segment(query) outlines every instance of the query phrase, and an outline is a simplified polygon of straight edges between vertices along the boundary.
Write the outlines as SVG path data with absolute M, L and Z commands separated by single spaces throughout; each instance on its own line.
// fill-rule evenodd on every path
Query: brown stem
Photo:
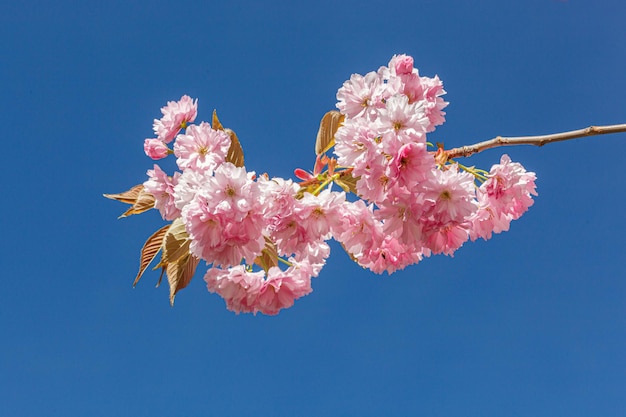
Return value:
M 563 141 L 582 137 L 623 132 L 626 132 L 626 124 L 617 124 L 619 125 L 597 126 L 591 126 L 583 129 L 553 134 L 537 136 L 511 137 L 510 138 L 498 136 L 492 139 L 471 145 L 455 148 L 445 151 L 449 160 L 450 159 L 461 157 L 467 157 L 485 150 L 501 146 L 528 145 L 542 146 L 549 143 Z

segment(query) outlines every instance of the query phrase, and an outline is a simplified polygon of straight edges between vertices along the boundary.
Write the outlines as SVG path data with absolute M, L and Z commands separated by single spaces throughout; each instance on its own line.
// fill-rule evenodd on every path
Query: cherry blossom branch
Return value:
M 467 157 L 485 150 L 501 146 L 528 145 L 542 146 L 549 143 L 569 140 L 589 136 L 626 132 L 626 124 L 617 124 L 619 125 L 596 126 L 592 126 L 582 129 L 546 135 L 517 137 L 506 137 L 498 136 L 492 139 L 471 145 L 455 148 L 445 151 L 447 155 L 448 159 L 463 157 Z

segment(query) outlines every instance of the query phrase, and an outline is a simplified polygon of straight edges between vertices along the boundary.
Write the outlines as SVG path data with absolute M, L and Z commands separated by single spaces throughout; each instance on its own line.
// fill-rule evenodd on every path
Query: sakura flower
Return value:
M 489 197 L 490 205 L 497 213 L 503 213 L 511 216 L 512 219 L 517 219 L 533 205 L 533 201 L 531 195 L 537 195 L 535 181 L 536 177 L 535 173 L 526 171 L 521 164 L 512 162 L 509 156 L 505 154 L 501 158 L 500 164 L 496 164 L 491 168 L 488 180 L 483 183 L 480 188 Z
M 469 234 L 469 223 L 463 222 L 450 221 L 443 224 L 435 220 L 436 221 L 425 221 L 426 224 L 423 227 L 423 233 L 424 245 L 435 254 L 444 254 L 450 256 L 468 240 Z
M 242 312 L 247 313 L 255 313 L 257 310 L 257 300 L 264 283 L 264 271 L 254 272 L 247 271 L 243 265 L 238 265 L 225 270 L 218 268 L 210 268 L 205 275 L 204 280 L 206 281 L 209 292 L 218 294 L 225 299 L 226 303 L 228 309 L 238 314 Z
M 420 77 L 420 86 L 423 95 L 425 114 L 429 120 L 429 124 L 426 130 L 430 132 L 434 131 L 436 126 L 443 124 L 445 121 L 445 113 L 443 110 L 449 103 L 443 100 L 441 96 L 446 94 L 441 81 L 436 75 L 434 78 L 424 77 Z
M 268 225 L 272 226 L 274 223 L 279 222 L 281 217 L 288 216 L 293 212 L 293 208 L 296 203 L 296 194 L 300 187 L 291 180 L 285 180 L 281 178 L 275 178 L 269 179 L 261 175 L 257 181 L 261 197 L 261 202 L 264 206 L 264 214 L 268 221 Z
M 394 55 L 389 63 L 389 68 L 394 70 L 395 75 L 400 75 L 411 74 L 413 71 L 413 66 L 414 62 L 412 57 L 404 54 L 399 55 Z
M 279 267 L 273 267 L 269 269 L 266 280 L 259 292 L 258 299 L 256 305 L 258 311 L 268 315 L 276 315 L 281 309 L 291 307 L 296 299 L 309 294 L 312 290 L 311 285 L 311 277 L 313 272 L 310 266 L 306 261 L 292 266 L 285 271 L 281 271 Z
M 286 271 L 282 271 L 277 267 L 270 268 L 264 280 L 264 271 L 254 272 L 249 271 L 242 265 L 234 266 L 225 270 L 217 268 L 210 268 L 204 276 L 209 292 L 216 293 L 224 298 L 228 309 L 237 313 L 255 313 L 259 312 L 269 315 L 276 315 L 281 309 L 293 306 L 295 300 L 312 292 L 311 285 L 312 267 L 308 262 L 294 262 Z
M 196 256 L 216 265 L 227 267 L 239 264 L 242 258 L 250 263 L 260 254 L 265 244 L 265 239 L 262 233 L 266 226 L 266 220 L 263 214 L 258 186 L 251 178 L 253 173 L 247 174 L 244 168 L 238 168 L 230 163 L 224 163 L 215 172 L 215 176 L 207 178 L 207 182 L 197 192 L 191 201 L 182 210 L 182 218 L 191 239 L 190 252 Z
M 230 136 L 223 131 L 212 129 L 209 123 L 204 122 L 199 125 L 192 125 L 187 128 L 186 133 L 178 136 L 174 146 L 174 154 L 176 155 L 179 168 L 184 169 L 200 170 L 211 172 L 217 168 L 217 166 L 224 162 L 231 142 Z
M 153 160 L 157 160 L 165 158 L 169 153 L 169 149 L 165 143 L 159 139 L 145 139 L 144 144 L 144 151 L 148 157 L 152 158 Z
M 508 231 L 510 226 L 511 217 L 498 211 L 491 207 L 488 195 L 479 190 L 477 191 L 478 200 L 478 209 L 469 219 L 471 226 L 469 233 L 470 238 L 473 242 L 479 238 L 486 240 L 491 238 L 493 233 L 500 233 L 504 231 Z
M 401 95 L 396 95 L 388 99 L 384 109 L 379 110 L 376 125 L 379 133 L 383 138 L 383 149 L 386 154 L 395 154 L 402 145 L 412 142 L 420 142 L 425 143 L 425 134 L 429 121 L 425 114 L 422 103 L 418 102 L 411 104 L 408 103 L 408 97 Z
M 384 89 L 382 81 L 375 72 L 370 72 L 364 76 L 357 74 L 353 74 L 348 81 L 344 82 L 343 86 L 337 91 L 337 108 L 348 118 L 361 117 L 370 117 L 375 108 L 382 106 L 382 98 L 381 94 Z
M 175 219 L 180 216 L 180 212 L 176 207 L 174 203 L 174 187 L 176 186 L 180 173 L 176 172 L 173 177 L 169 177 L 156 163 L 153 170 L 148 170 L 147 173 L 149 179 L 143 183 L 144 189 L 155 197 L 155 206 L 159 211 L 164 220 L 170 221 Z
M 358 200 L 355 202 L 344 202 L 341 209 L 342 215 L 342 221 L 339 227 L 335 227 L 332 232 L 335 239 L 341 242 L 346 251 L 354 257 L 359 257 L 362 253 L 370 250 L 377 241 L 381 241 L 383 237 L 382 223 L 374 218 L 373 205 L 366 206 L 363 200 Z
M 431 216 L 437 221 L 441 223 L 446 223 L 450 220 L 460 222 L 476 210 L 476 206 L 474 202 L 475 194 L 474 177 L 470 174 L 466 172 L 459 172 L 455 164 L 446 170 L 432 170 L 433 176 L 426 181 L 419 184 L 415 190 L 423 194 L 425 200 L 431 203 L 430 210 L 424 216 Z
M 397 153 L 390 162 L 389 166 L 390 170 L 390 177 L 402 186 L 411 186 L 426 178 L 435 167 L 435 162 L 433 156 L 427 152 L 425 143 L 419 143 L 411 142 L 400 147 Z
M 195 196 L 204 186 L 209 180 L 213 173 L 205 171 L 199 171 L 187 169 L 178 177 L 178 181 L 174 188 L 174 203 L 177 209 L 181 210 L 189 203 L 192 201 Z
M 155 119 L 153 129 L 158 138 L 166 143 L 170 143 L 176 136 L 181 129 L 185 128 L 194 121 L 197 115 L 197 100 L 193 101 L 189 96 L 185 95 L 178 101 L 169 101 L 166 106 L 161 109 L 163 116 L 160 120 Z
M 341 218 L 341 213 L 340 211 L 341 205 L 345 200 L 345 192 L 333 192 L 328 189 L 326 189 L 319 194 L 315 196 L 309 193 L 305 193 L 302 199 L 299 201 L 294 210 L 299 219 L 300 224 L 305 228 L 307 234 L 317 239 L 326 237 L 330 234 L 331 228 L 339 222 Z
M 324 241 L 331 237 L 331 229 L 341 221 L 341 214 L 340 207 L 345 198 L 345 194 L 335 192 L 325 189 L 318 197 L 306 192 L 301 200 L 294 200 L 282 214 L 269 220 L 269 234 L 276 244 L 278 252 L 283 256 L 293 255 L 298 261 L 308 258 L 311 263 L 322 263 L 328 255 Z
M 386 271 L 389 275 L 398 270 L 404 269 L 407 266 L 418 263 L 422 258 L 422 251 L 414 246 L 403 244 L 391 236 L 386 236 L 383 240 L 379 242 L 370 249 L 357 258 L 359 264 L 375 273 L 379 274 Z
M 533 172 L 528 172 L 518 163 L 511 162 L 510 158 L 506 154 L 501 157 L 501 162 L 492 167 L 487 179 L 477 191 L 479 209 L 470 219 L 472 225 L 470 236 L 473 241 L 478 238 L 489 239 L 493 233 L 498 233 L 509 230 L 509 221 L 517 219 L 533 205 L 532 195 L 537 195 L 535 181 L 536 177 Z
M 338 158 L 338 164 L 345 166 L 352 166 L 356 170 L 355 175 L 359 176 L 369 164 L 371 159 L 376 157 L 382 150 L 377 132 L 373 127 L 370 122 L 362 118 L 355 119 L 347 119 L 335 134 L 335 144 L 334 151 Z

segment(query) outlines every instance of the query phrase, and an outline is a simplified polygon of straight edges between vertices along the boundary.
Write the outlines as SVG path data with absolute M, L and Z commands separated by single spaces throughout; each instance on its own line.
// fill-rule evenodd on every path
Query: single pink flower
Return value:
M 459 172 L 455 164 L 448 169 L 444 170 L 437 169 L 432 171 L 433 175 L 428 180 L 421 183 L 413 191 L 423 193 L 425 201 L 430 202 L 431 206 L 425 216 L 443 225 L 450 221 L 461 222 L 476 210 L 475 199 L 475 188 L 473 175 L 466 172 Z
M 158 138 L 166 143 L 171 142 L 176 136 L 180 130 L 185 128 L 194 121 L 197 115 L 197 98 L 194 102 L 189 96 L 185 95 L 178 101 L 169 101 L 166 106 L 161 109 L 163 116 L 162 118 L 154 121 L 153 129 Z
M 408 103 L 408 98 L 404 95 L 396 95 L 388 99 L 384 109 L 379 110 L 375 125 L 379 134 L 382 138 L 383 151 L 388 154 L 396 154 L 402 145 L 413 142 L 418 142 L 425 143 L 425 134 L 429 121 L 425 114 L 422 101 L 411 104 Z
M 536 178 L 535 173 L 526 171 L 521 164 L 517 163 L 511 161 L 507 154 L 502 155 L 500 164 L 494 165 L 491 169 L 487 180 L 481 185 L 480 190 L 488 196 L 489 202 L 489 206 L 498 214 L 503 213 L 509 216 L 513 219 L 517 219 L 531 207 L 534 202 L 531 195 L 537 195 L 535 182 Z
M 435 254 L 444 254 L 450 256 L 468 240 L 469 234 L 469 223 L 449 222 L 445 224 L 439 224 L 435 221 L 425 226 L 423 232 L 424 245 Z
M 144 151 L 148 157 L 152 158 L 153 160 L 157 160 L 165 158 L 169 153 L 169 149 L 163 141 L 159 139 L 145 139 L 144 144 Z
M 248 272 L 243 265 L 238 265 L 225 270 L 218 268 L 210 268 L 205 275 L 204 280 L 206 281 L 209 292 L 218 294 L 225 299 L 226 303 L 228 309 L 237 313 L 256 313 L 258 296 L 263 286 L 264 280 L 264 272 Z
M 224 162 L 231 142 L 230 136 L 223 131 L 212 129 L 209 123 L 204 122 L 199 125 L 192 125 L 187 128 L 186 133 L 178 136 L 174 145 L 174 154 L 176 155 L 179 168 L 183 169 L 202 170 L 200 171 L 211 172 Z
M 348 119 L 358 117 L 370 117 L 375 108 L 383 106 L 382 99 L 382 93 L 385 87 L 380 78 L 375 72 L 370 72 L 364 76 L 357 74 L 353 74 L 348 81 L 345 81 L 343 85 L 337 92 L 337 107 Z
M 402 244 L 396 239 L 391 236 L 387 236 L 370 249 L 357 258 L 359 264 L 375 273 L 379 274 L 386 271 L 389 274 L 413 264 L 417 264 L 422 258 L 422 250 L 413 245 Z
M 389 165 L 390 171 L 390 177 L 393 181 L 397 181 L 399 185 L 404 186 L 411 187 L 426 178 L 435 167 L 435 161 L 433 155 L 428 153 L 424 143 L 411 142 L 400 147 L 397 153 L 391 161 Z
M 478 210 L 468 219 L 471 224 L 471 227 L 469 231 L 469 236 L 472 241 L 474 241 L 480 238 L 487 240 L 491 238 L 493 233 L 499 233 L 510 230 L 509 229 L 511 218 L 503 213 L 499 213 L 490 206 L 490 202 L 488 196 L 479 190 L 477 193 L 478 199 Z
M 156 163 L 153 170 L 148 170 L 147 173 L 149 179 L 143 183 L 144 189 L 155 197 L 155 206 L 160 212 L 164 220 L 170 221 L 180 217 L 180 212 L 176 207 L 174 203 L 174 187 L 176 186 L 180 173 L 176 172 L 173 177 L 169 177 Z
M 295 300 L 308 294 L 312 291 L 311 284 L 311 278 L 313 271 L 308 263 L 304 262 L 289 267 L 286 271 L 282 271 L 277 267 L 270 268 L 263 286 L 259 292 L 256 308 L 264 314 L 271 315 L 277 315 L 281 309 L 292 307 Z
M 414 67 L 413 69 L 414 62 L 412 57 L 404 54 L 399 55 L 395 55 L 391 60 L 388 67 L 395 69 L 395 74 L 397 75 L 412 74 Z

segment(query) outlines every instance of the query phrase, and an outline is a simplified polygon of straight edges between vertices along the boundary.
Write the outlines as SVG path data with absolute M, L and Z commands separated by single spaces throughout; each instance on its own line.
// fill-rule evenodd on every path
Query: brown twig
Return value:
M 619 125 L 597 126 L 591 126 L 583 129 L 553 134 L 537 136 L 511 137 L 510 138 L 498 136 L 492 139 L 471 145 L 455 148 L 445 151 L 449 160 L 450 159 L 461 157 L 467 157 L 485 150 L 501 146 L 528 145 L 542 146 L 549 143 L 562 141 L 589 136 L 615 133 L 626 132 L 626 124 L 617 124 Z

